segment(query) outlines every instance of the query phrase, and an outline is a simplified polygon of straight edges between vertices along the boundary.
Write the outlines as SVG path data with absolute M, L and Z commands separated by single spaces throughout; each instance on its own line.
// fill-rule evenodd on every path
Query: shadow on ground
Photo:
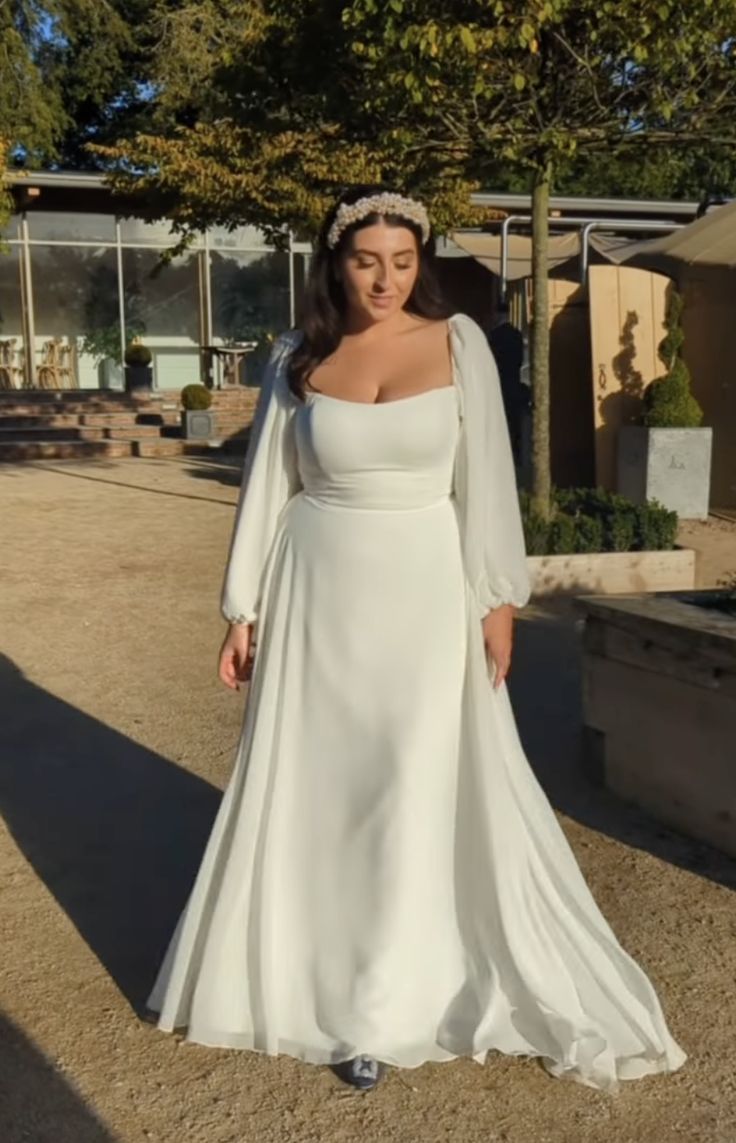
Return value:
M 152 751 L 76 709 L 30 682 L 7 657 L 0 656 L 0 691 L 4 700 L 0 778 L 0 808 L 19 847 L 129 1001 L 140 1012 L 192 883 L 221 797 L 219 790 Z M 522 738 L 535 772 L 555 807 L 581 824 L 722 884 L 736 886 L 736 864 L 714 849 L 675 834 L 588 780 L 581 768 L 578 634 L 568 611 L 540 613 L 519 623 L 511 692 Z
M 110 1133 L 77 1093 L 63 1079 L 53 1065 L 10 1020 L 0 1015 L 0 1139 L 6 1143 L 115 1143 L 116 1137 Z
M 30 682 L 6 656 L 0 656 L 0 689 L 4 708 L 0 755 L 0 809 L 20 849 L 135 1009 L 141 1011 L 178 916 L 186 901 L 221 795 L 219 790 L 152 751 L 76 709 Z
M 580 626 L 572 603 L 562 601 L 541 609 L 517 624 L 514 666 L 509 688 L 523 744 L 536 775 L 555 808 L 579 823 L 630 846 L 644 850 L 670 863 L 731 887 L 736 887 L 736 862 L 712 847 L 671 831 L 637 808 L 594 784 L 584 771 L 582 745 L 582 695 L 580 653 Z
M 239 487 L 242 479 L 244 459 L 242 455 L 224 455 L 216 460 L 207 460 L 191 465 L 186 470 L 187 475 L 195 479 L 214 481 L 228 487 Z

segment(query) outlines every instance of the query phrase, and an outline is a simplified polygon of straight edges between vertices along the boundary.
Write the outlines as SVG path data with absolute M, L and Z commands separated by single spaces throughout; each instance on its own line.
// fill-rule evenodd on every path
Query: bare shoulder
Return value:
M 404 336 L 419 344 L 429 347 L 438 346 L 447 340 L 451 319 L 432 319 L 408 313 L 406 326 L 403 332 Z

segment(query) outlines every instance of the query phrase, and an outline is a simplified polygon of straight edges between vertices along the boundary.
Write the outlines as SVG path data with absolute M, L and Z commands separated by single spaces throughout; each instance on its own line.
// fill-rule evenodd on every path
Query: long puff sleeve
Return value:
M 297 463 L 293 416 L 297 403 L 288 386 L 286 375 L 287 361 L 300 335 L 292 331 L 281 336 L 276 342 L 265 372 L 250 432 L 221 599 L 221 613 L 230 622 L 255 623 L 258 617 L 263 574 L 282 508 L 301 487 Z
M 466 576 L 480 617 L 503 604 L 523 607 L 530 597 L 530 585 L 515 473 L 497 366 L 485 336 L 479 326 L 466 315 L 458 314 L 451 320 L 451 337 L 462 406 L 462 419 L 454 472 L 454 491 Z

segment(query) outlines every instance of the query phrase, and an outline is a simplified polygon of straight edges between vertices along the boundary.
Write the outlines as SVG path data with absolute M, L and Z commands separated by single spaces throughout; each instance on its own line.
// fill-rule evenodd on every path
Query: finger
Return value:
M 510 670 L 510 660 L 506 660 L 501 663 L 496 663 L 496 672 L 494 680 L 494 689 L 498 690 L 506 680 Z
M 237 685 L 233 663 L 231 657 L 223 655 L 220 660 L 218 672 L 218 676 L 221 682 L 230 689 L 236 689 Z

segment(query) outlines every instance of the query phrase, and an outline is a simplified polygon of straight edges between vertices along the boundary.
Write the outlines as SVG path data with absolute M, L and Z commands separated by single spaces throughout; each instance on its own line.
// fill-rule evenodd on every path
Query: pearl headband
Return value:
M 382 215 L 397 215 L 414 223 L 421 228 L 423 245 L 429 240 L 431 229 L 427 211 L 421 203 L 413 199 L 394 193 L 385 192 L 378 194 L 364 197 L 351 204 L 343 203 L 338 208 L 335 219 L 327 235 L 327 244 L 330 249 L 334 249 L 347 228 L 374 213 Z

